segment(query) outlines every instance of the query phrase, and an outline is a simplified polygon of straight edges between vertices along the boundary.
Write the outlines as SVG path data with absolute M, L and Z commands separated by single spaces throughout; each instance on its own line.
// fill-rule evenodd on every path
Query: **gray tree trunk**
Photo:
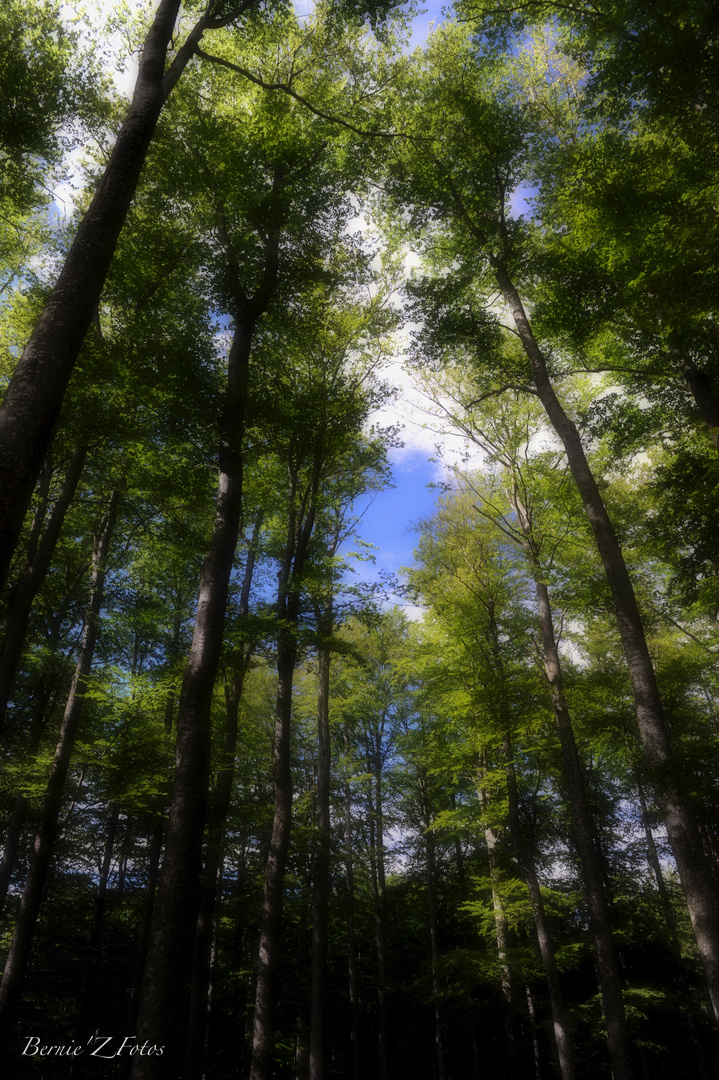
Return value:
M 316 460 L 311 487 L 303 501 L 304 520 L 294 507 L 298 476 L 291 469 L 290 508 L 287 525 L 287 538 L 280 572 L 277 604 L 278 666 L 278 684 L 273 747 L 273 770 L 274 812 L 271 840 L 266 867 L 254 1012 L 252 1058 L 250 1080 L 267 1080 L 270 1071 L 274 1037 L 275 976 L 279 962 L 284 878 L 291 831 L 292 789 L 290 746 L 292 704 L 292 688 L 297 655 L 297 627 L 299 616 L 299 587 L 306 566 L 309 542 L 314 528 L 321 464 Z
M 660 695 L 633 586 L 613 527 L 587 459 L 576 427 L 561 405 L 551 384 L 544 357 L 537 343 L 519 295 L 502 260 L 490 255 L 490 262 L 503 295 L 511 311 L 518 334 L 531 367 L 536 392 L 555 431 L 564 445 L 568 463 L 584 505 L 613 597 L 616 618 L 632 685 L 640 737 L 679 873 L 704 967 L 715 1016 L 719 1023 L 719 899 L 691 804 L 684 792 L 680 768 L 672 749 Z
M 222 767 L 218 778 L 208 824 L 208 835 L 200 903 L 195 934 L 189 1022 L 183 1080 L 199 1080 L 202 1074 L 202 1064 L 205 1051 L 210 997 L 211 963 L 214 911 L 222 872 L 225 827 L 232 794 L 238 727 L 239 709 L 245 677 L 249 667 L 252 650 L 250 644 L 245 644 L 232 660 L 233 669 L 225 685 L 226 711 L 225 737 Z M 248 549 L 240 601 L 237 613 L 240 620 L 246 619 L 249 608 L 249 598 L 263 514 L 259 513 Z
M 523 539 L 523 547 L 528 560 L 537 598 L 543 647 L 544 667 L 556 719 L 563 761 L 563 775 L 569 799 L 574 838 L 579 859 L 589 918 L 589 929 L 594 942 L 607 1035 L 608 1054 L 615 1080 L 633 1075 L 630 1043 L 623 1000 L 621 971 L 614 942 L 601 862 L 595 842 L 595 831 L 588 804 L 586 790 L 569 710 L 564 692 L 561 663 L 556 641 L 549 592 L 542 572 L 530 512 L 515 487 L 508 495 L 516 513 Z

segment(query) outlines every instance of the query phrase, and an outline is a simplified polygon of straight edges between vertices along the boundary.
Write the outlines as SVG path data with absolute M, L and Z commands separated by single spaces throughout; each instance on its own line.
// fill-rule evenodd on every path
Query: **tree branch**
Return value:
M 335 116 L 317 108 L 313 105 L 303 96 L 299 94 L 287 83 L 277 82 L 269 82 L 238 65 L 223 58 L 209 54 L 197 47 L 194 54 L 207 61 L 234 71 L 265 90 L 278 90 L 290 96 L 319 118 L 331 123 L 337 124 L 363 137 L 393 138 L 401 134 L 393 132 L 369 131 L 360 128 L 341 117 Z

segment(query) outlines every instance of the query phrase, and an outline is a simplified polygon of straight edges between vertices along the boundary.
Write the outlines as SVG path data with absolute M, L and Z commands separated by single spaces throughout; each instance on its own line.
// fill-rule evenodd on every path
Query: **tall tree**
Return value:
M 427 104 L 422 104 L 422 129 L 393 166 L 397 190 L 417 205 L 417 215 L 448 225 L 454 241 L 449 250 L 477 288 L 479 281 L 473 265 L 479 257 L 486 260 L 489 281 L 482 287 L 498 289 L 521 351 L 499 375 L 500 384 L 525 386 L 540 399 L 548 420 L 563 445 L 572 476 L 580 493 L 610 588 L 632 686 L 640 735 L 657 790 L 702 957 L 715 1012 L 719 1021 L 719 915 L 715 881 L 707 863 L 692 806 L 685 793 L 680 764 L 674 754 L 636 594 L 612 523 L 574 420 L 555 391 L 546 354 L 537 340 L 517 283 L 526 249 L 522 226 L 509 217 L 509 193 L 521 180 L 528 147 L 526 109 L 503 89 L 488 97 L 489 81 L 480 84 L 477 53 L 464 30 L 448 26 L 437 33 L 428 55 L 427 92 L 442 127 L 441 145 L 434 149 L 427 144 Z M 428 247 L 436 237 L 438 255 L 447 249 L 441 228 L 427 231 Z M 484 328 L 498 321 L 482 301 Z M 496 70 L 490 56 L 486 70 L 488 80 Z M 475 322 L 464 320 L 472 339 Z

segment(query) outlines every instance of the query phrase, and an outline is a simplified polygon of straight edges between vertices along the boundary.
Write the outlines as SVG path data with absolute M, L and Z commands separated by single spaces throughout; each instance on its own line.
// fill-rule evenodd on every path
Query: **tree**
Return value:
M 508 217 L 507 194 L 520 182 L 527 148 L 527 119 L 522 102 L 501 99 L 506 90 L 489 98 L 487 81 L 478 83 L 478 58 L 464 31 L 449 27 L 437 33 L 428 61 L 442 66 L 429 73 L 425 91 L 436 104 L 432 114 L 440 122 L 439 152 L 427 143 L 426 106 L 421 107 L 423 127 L 394 166 L 396 191 L 415 204 L 435 228 L 425 232 L 427 248 L 437 239 L 436 254 L 446 252 L 446 232 L 451 239 L 451 257 L 468 268 L 469 280 L 478 284 L 485 277 L 472 264 L 484 258 L 493 287 L 498 289 L 521 349 L 521 363 L 515 352 L 508 370 L 500 374 L 501 384 L 513 386 L 517 377 L 540 400 L 550 423 L 564 447 L 570 471 L 582 499 L 611 591 L 632 685 L 641 739 L 657 788 L 700 949 L 715 1010 L 719 1018 L 719 924 L 713 920 L 717 910 L 714 880 L 706 861 L 691 804 L 685 795 L 678 764 L 673 752 L 636 595 L 615 532 L 575 423 L 554 390 L 548 360 L 536 337 L 516 281 L 523 272 L 523 226 Z M 485 312 L 488 305 L 485 292 L 483 325 L 498 323 L 496 317 Z M 486 74 L 491 77 L 495 63 L 490 57 Z M 468 326 L 471 341 L 475 327 Z
M 0 409 L 0 583 L 4 580 L 40 466 L 48 446 L 79 350 L 89 327 L 162 109 L 190 61 L 196 56 L 204 32 L 230 26 L 245 18 L 251 26 L 255 0 L 210 0 L 178 49 L 173 40 L 180 6 L 179 0 L 161 0 L 143 43 L 132 101 L 116 138 L 108 162 L 92 200 L 80 223 L 57 283 L 16 368 Z M 375 2 L 369 7 L 373 21 L 382 20 L 387 12 L 383 3 Z

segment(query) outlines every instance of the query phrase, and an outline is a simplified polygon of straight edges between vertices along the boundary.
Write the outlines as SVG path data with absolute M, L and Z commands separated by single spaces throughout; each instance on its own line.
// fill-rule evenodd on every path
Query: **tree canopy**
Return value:
M 716 11 L 705 1 L 587 3 L 459 1 L 410 52 L 416 8 L 385 0 L 325 0 L 304 14 L 288 3 L 220 0 L 69 11 L 63 4 L 9 0 L 0 13 L 0 805 L 2 819 L 0 1036 L 5 1076 L 139 1079 L 476 1080 L 710 1079 L 719 1064 L 719 684 L 717 680 L 719 453 Z M 397 402 L 408 383 L 424 403 L 412 413 L 437 446 L 425 469 L 437 493 L 430 513 L 406 508 Z M 382 499 L 396 537 L 411 521 L 415 557 L 397 576 L 376 544 L 367 505 Z M 110 69 L 134 58 L 138 72 L 130 100 L 116 87 Z

